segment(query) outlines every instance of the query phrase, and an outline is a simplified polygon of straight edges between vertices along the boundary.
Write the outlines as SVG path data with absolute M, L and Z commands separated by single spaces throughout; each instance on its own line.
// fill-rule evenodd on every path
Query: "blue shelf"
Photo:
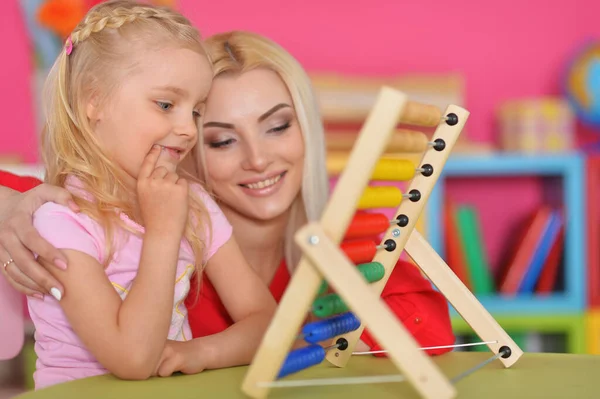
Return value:
M 585 235 L 585 161 L 583 156 L 576 153 L 571 154 L 545 155 L 501 154 L 474 156 L 451 156 L 447 162 L 438 182 L 432 191 L 427 206 L 426 228 L 429 242 L 438 253 L 444 254 L 443 230 L 438 222 L 444 219 L 444 192 L 447 178 L 460 178 L 494 176 L 554 176 L 563 178 L 563 200 L 566 221 L 565 228 L 565 251 L 564 292 L 547 296 L 521 295 L 514 297 L 491 296 L 478 298 L 488 311 L 495 313 L 527 314 L 534 313 L 565 312 L 580 312 L 585 310 L 587 294 L 586 276 L 587 254 Z

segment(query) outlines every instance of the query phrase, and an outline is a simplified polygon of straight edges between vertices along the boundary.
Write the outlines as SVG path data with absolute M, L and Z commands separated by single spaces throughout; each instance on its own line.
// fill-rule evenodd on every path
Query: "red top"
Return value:
M 399 261 L 393 271 L 382 293 L 382 297 L 387 304 L 417 341 L 421 347 L 453 345 L 455 340 L 450 321 L 447 302 L 444 296 L 433 288 L 430 282 L 421 276 L 417 268 L 409 262 Z M 186 303 L 189 313 L 189 320 L 194 337 L 202 337 L 223 331 L 233 323 L 210 281 L 205 277 L 202 284 L 200 298 L 195 302 L 196 295 L 189 295 Z M 279 302 L 291 278 L 283 260 L 270 283 L 270 290 L 276 301 Z M 361 338 L 373 351 L 383 350 L 365 328 Z M 426 350 L 431 355 L 437 355 L 449 352 L 453 348 Z
M 452 330 L 449 315 L 447 302 L 443 295 L 433 289 L 429 281 L 423 278 L 416 267 L 406 261 L 399 261 L 391 275 L 382 293 L 383 299 L 421 346 L 433 346 L 452 345 L 455 339 Z M 189 295 L 186 302 L 189 312 L 189 320 L 194 337 L 202 337 L 223 331 L 233 323 L 210 281 L 204 276 L 201 292 L 200 299 L 194 304 L 196 295 Z M 18 191 L 24 192 L 42 183 L 37 178 L 16 176 L 9 173 L 0 171 L 0 184 Z M 283 260 L 272 280 L 269 288 L 276 301 L 279 302 L 291 278 Z M 360 338 L 373 350 L 382 350 L 366 329 Z M 448 349 L 427 350 L 429 354 L 438 355 L 452 350 Z
M 19 176 L 6 172 L 0 170 L 0 185 L 7 187 L 20 192 L 24 192 L 29 190 L 37 186 L 42 183 L 38 178 L 32 177 Z

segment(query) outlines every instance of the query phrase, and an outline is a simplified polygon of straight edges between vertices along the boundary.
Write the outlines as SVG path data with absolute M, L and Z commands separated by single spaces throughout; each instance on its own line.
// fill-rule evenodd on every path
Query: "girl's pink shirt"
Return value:
M 43 300 L 28 298 L 29 311 L 35 327 L 35 350 L 38 358 L 34 375 L 36 389 L 71 380 L 109 373 L 86 348 L 71 327 L 59 303 L 49 294 Z M 43 238 L 47 240 L 57 248 L 80 251 L 92 257 L 102 264 L 104 260 L 105 237 L 102 226 L 83 213 L 75 213 L 67 207 L 53 203 L 46 203 L 34 213 L 34 225 Z M 136 277 L 142 252 L 143 237 L 121 228 L 115 235 L 116 251 L 112 261 L 106 269 L 106 276 L 122 299 L 126 297 Z M 172 316 L 168 339 L 183 341 L 192 339 L 187 310 L 184 303 L 190 288 L 190 278 L 193 274 L 195 261 L 193 251 L 186 240 L 182 240 L 177 264 Z M 212 225 L 211 239 L 207 246 L 206 261 L 232 236 L 232 228 L 223 213 L 211 197 L 198 185 L 190 186 L 204 203 L 209 213 Z M 67 180 L 68 186 L 77 195 L 90 195 L 82 191 L 76 179 L 71 178 Z M 145 232 L 143 227 L 129 219 L 126 215 L 120 214 L 121 219 L 129 226 L 141 233 Z

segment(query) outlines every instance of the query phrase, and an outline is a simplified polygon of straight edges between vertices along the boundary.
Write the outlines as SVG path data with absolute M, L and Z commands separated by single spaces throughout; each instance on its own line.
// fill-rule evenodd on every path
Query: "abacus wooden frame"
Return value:
M 489 342 L 488 347 L 497 354 L 503 346 L 510 348 L 510 354 L 499 359 L 508 368 L 522 355 L 522 351 L 414 228 L 416 222 L 469 115 L 468 111 L 454 105 L 449 106 L 444 115 L 455 114 L 458 118 L 457 124 L 447 124 L 440 116 L 432 140 L 442 139 L 446 146 L 441 152 L 430 146 L 424 153 L 421 165 L 433 165 L 433 174 L 427 177 L 417 173 L 406 191 L 419 190 L 420 200 L 402 200 L 396 215 L 407 215 L 409 220 L 405 227 L 392 225 L 384 235 L 382 242 L 392 238 L 397 243 L 394 251 L 378 251 L 373 261 L 381 262 L 386 270 L 384 278 L 377 283 L 367 284 L 353 264 L 338 247 L 354 214 L 362 192 L 369 182 L 374 169 L 399 121 L 425 125 L 431 125 L 431 107 L 407 101 L 405 93 L 383 86 L 371 112 L 367 118 L 352 150 L 347 164 L 339 179 L 320 221 L 308 224 L 296 233 L 295 240 L 303 251 L 303 255 L 281 300 L 275 315 L 247 372 L 242 387 L 243 392 L 254 398 L 266 398 L 270 389 L 266 383 L 274 381 L 316 296 L 323 277 L 332 286 L 362 323 L 358 330 L 344 335 L 349 344 L 345 350 L 332 349 L 326 357 L 329 362 L 339 367 L 345 366 L 365 326 L 384 349 L 391 360 L 423 398 L 433 399 L 453 398 L 456 394 L 455 388 L 428 356 L 420 350 L 415 340 L 381 300 L 380 295 L 403 249 L 408 254 L 482 339 Z M 343 279 L 335 277 L 344 275 Z

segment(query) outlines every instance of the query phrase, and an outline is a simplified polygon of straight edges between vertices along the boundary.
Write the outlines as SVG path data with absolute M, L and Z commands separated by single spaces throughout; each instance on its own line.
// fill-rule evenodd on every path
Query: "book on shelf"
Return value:
M 500 294 L 508 297 L 534 293 L 544 295 L 552 293 L 558 277 L 564 248 L 564 223 L 562 209 L 543 205 L 531 213 L 515 231 L 515 239 L 506 249 L 510 254 L 507 262 L 500 267 L 498 273 L 492 273 L 490 262 L 486 253 L 482 226 L 476 207 L 465 204 L 458 205 L 449 200 L 445 203 L 444 230 L 445 255 L 447 263 L 461 281 L 476 295 Z

